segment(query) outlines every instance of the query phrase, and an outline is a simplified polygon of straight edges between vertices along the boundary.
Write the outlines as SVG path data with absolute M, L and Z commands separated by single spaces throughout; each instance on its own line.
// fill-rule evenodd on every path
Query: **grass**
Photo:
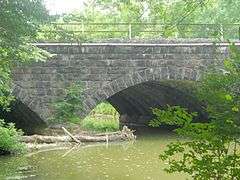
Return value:
M 87 130 L 101 132 L 113 132 L 119 130 L 119 123 L 118 119 L 112 118 L 107 119 L 99 118 L 90 117 L 86 117 L 81 123 L 82 128 L 83 128 Z
M 103 102 L 96 106 L 86 118 L 82 120 L 80 124 L 81 124 L 82 128 L 87 130 L 101 132 L 111 132 L 119 130 L 119 114 L 111 104 L 106 102 Z

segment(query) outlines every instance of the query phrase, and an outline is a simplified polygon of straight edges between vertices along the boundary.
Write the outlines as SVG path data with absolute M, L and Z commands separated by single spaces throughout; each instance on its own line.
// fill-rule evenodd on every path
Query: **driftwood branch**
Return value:
M 80 140 L 79 140 L 72 135 L 68 130 L 63 127 L 62 126 L 63 131 L 70 137 L 71 137 L 73 141 L 79 144 L 81 144 Z

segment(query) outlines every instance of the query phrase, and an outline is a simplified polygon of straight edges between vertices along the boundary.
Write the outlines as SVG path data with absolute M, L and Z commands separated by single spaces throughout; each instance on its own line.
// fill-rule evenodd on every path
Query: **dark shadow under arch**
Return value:
M 40 130 L 46 126 L 45 122 L 34 112 L 27 106 L 19 100 L 14 100 L 16 101 L 13 101 L 10 108 L 12 109 L 8 112 L 3 110 L 0 110 L 0 118 L 6 119 L 4 120 L 7 122 L 11 122 L 15 123 L 16 127 L 21 129 L 23 130 L 25 134 L 33 134 L 39 132 L 40 132 Z
M 96 90 L 96 92 L 88 96 L 83 103 L 84 105 L 84 111 L 86 112 L 82 113 L 86 116 L 98 103 L 108 99 L 118 93 L 135 86 L 139 84 L 155 81 L 157 82 L 166 81 L 198 81 L 200 76 L 200 71 L 197 69 L 191 69 L 182 67 L 178 67 L 166 66 L 168 67 L 148 68 L 147 68 L 143 70 L 137 71 L 133 73 L 122 76 L 110 82 L 99 89 Z
M 191 111 L 198 112 L 199 116 L 198 117 L 199 120 L 207 120 L 207 116 L 203 109 L 202 103 L 197 100 L 189 88 L 191 88 L 191 84 L 198 83 L 200 76 L 200 70 L 181 67 L 165 66 L 167 67 L 148 68 L 128 74 L 122 76 L 108 83 L 86 98 L 84 102 L 85 112 L 85 116 L 99 103 L 106 100 L 116 108 L 120 114 L 120 123 L 125 124 L 131 127 L 132 125 L 141 126 L 146 126 L 148 122 L 152 117 L 151 108 L 156 107 L 163 107 L 167 105 L 177 105 L 188 108 Z
M 147 126 L 149 120 L 153 118 L 151 108 L 158 107 L 164 107 L 167 105 L 178 105 L 182 107 L 188 108 L 190 112 L 198 112 L 198 116 L 195 121 L 207 121 L 207 114 L 204 112 L 202 103 L 197 100 L 190 91 L 190 90 L 185 87 L 189 87 L 194 82 L 184 81 L 177 81 L 170 80 L 165 82 L 163 81 L 151 81 L 145 82 L 132 86 L 121 91 L 108 98 L 107 101 L 115 107 L 120 114 L 120 123 L 127 125 L 131 127 L 136 126 Z

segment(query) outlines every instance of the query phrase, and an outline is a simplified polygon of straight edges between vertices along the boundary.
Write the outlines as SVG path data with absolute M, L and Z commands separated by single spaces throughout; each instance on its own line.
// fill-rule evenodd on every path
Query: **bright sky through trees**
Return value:
M 44 0 L 46 7 L 52 15 L 56 14 L 69 13 L 76 10 L 81 10 L 84 6 L 83 4 L 84 0 Z

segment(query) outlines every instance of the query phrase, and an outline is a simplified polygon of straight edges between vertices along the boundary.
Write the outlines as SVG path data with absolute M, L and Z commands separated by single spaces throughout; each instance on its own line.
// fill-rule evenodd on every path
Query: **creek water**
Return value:
M 3 157 L 0 157 L 0 179 L 6 180 L 15 179 L 48 180 L 179 180 L 186 179 L 188 176 L 181 174 L 168 174 L 162 170 L 168 165 L 159 159 L 159 154 L 165 149 L 167 144 L 175 141 L 178 139 L 176 135 L 164 131 L 164 132 L 145 133 L 138 136 L 137 140 L 134 142 L 108 143 L 110 144 L 101 143 L 87 144 L 86 146 L 73 148 L 70 152 L 71 147 L 56 150 L 40 152 L 36 152 L 22 156 L 14 157 L 7 156 Z

